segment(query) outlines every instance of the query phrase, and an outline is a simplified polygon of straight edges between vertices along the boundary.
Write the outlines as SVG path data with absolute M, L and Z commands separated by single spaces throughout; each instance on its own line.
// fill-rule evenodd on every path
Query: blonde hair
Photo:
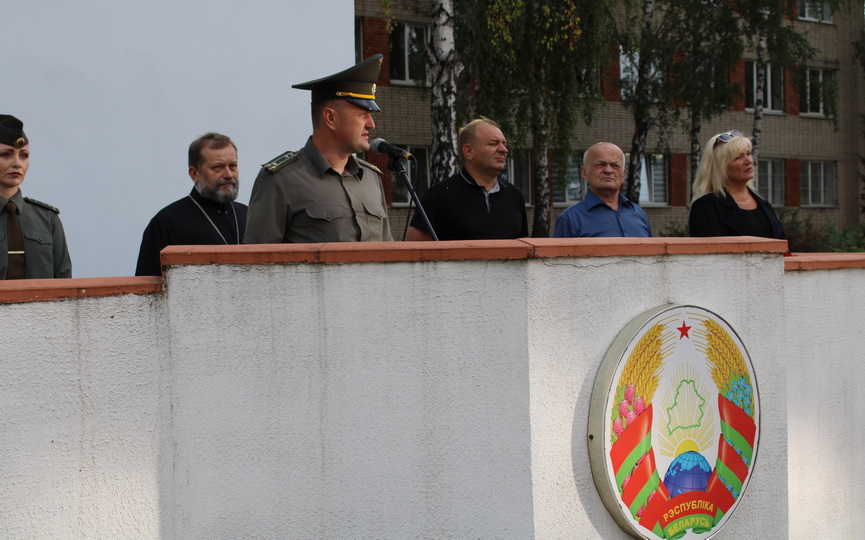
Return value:
M 741 153 L 750 151 L 753 147 L 750 139 L 744 136 L 734 136 L 726 143 L 718 141 L 718 137 L 726 133 L 721 133 L 710 138 L 705 147 L 698 167 L 693 185 L 693 191 L 692 202 L 709 193 L 714 193 L 722 196 L 726 196 L 725 186 L 727 166 Z M 754 179 L 748 181 L 747 187 L 755 191 Z

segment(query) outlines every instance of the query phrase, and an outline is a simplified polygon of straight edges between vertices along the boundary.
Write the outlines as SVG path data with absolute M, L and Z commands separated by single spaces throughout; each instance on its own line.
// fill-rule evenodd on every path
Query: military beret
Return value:
M 319 101 L 339 98 L 343 98 L 367 110 L 376 112 L 381 110 L 375 102 L 376 82 L 378 78 L 383 58 L 383 54 L 378 54 L 352 67 L 333 75 L 307 82 L 292 85 L 293 88 L 308 90 L 312 90 L 312 101 Z
M 0 143 L 18 148 L 25 146 L 30 143 L 23 130 L 23 122 L 11 115 L 0 114 Z

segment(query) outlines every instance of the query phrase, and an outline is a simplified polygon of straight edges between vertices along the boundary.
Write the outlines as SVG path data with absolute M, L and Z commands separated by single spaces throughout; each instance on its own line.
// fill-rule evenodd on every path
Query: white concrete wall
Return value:
M 524 265 L 495 262 L 472 263 L 182 267 L 170 270 L 168 283 L 172 357 L 175 462 L 173 538 L 200 538 L 258 536 L 274 538 L 529 537 L 532 533 L 530 437 Z M 215 294 L 202 297 L 200 283 L 215 283 Z
M 163 403 L 168 348 L 162 296 L 129 296 L 63 301 L 0 305 L 2 357 L 0 388 L 0 533 L 3 538 L 158 538 L 160 534 L 160 472 L 168 460 L 159 453 L 167 418 Z
M 790 476 L 790 505 L 798 510 L 790 516 L 790 535 L 795 538 L 854 538 L 860 536 L 865 524 L 863 513 L 857 510 L 865 506 L 865 491 L 862 486 L 865 475 L 865 426 L 865 381 L 863 345 L 865 316 L 865 268 L 824 271 L 792 272 L 785 276 L 788 347 L 785 363 L 787 367 L 789 433 L 788 437 Z
M 733 326 L 749 350 L 760 385 L 762 430 L 758 457 L 748 490 L 718 538 L 852 537 L 861 526 L 862 441 L 859 348 L 865 269 L 784 273 L 782 256 L 752 252 L 739 255 L 685 255 L 341 264 L 200 265 L 170 267 L 165 294 L 0 305 L 4 373 L 0 380 L 0 442 L 6 454 L 0 464 L 0 529 L 11 538 L 468 538 L 626 538 L 603 506 L 592 481 L 586 442 L 587 417 L 594 376 L 609 345 L 631 318 L 667 302 L 695 304 L 716 312 Z
M 773 321 L 783 321 L 783 258 L 774 254 L 755 254 L 738 256 L 718 255 L 667 257 L 623 257 L 533 260 L 528 298 L 531 370 L 533 486 L 536 534 L 538 538 L 627 538 L 606 510 L 596 490 L 592 476 L 587 445 L 588 413 L 594 380 L 604 355 L 621 329 L 637 315 L 662 304 L 694 304 L 716 312 L 733 326 L 747 347 L 757 375 L 762 403 L 785 402 L 783 338 Z M 787 446 L 784 407 L 762 407 L 762 431 L 754 473 L 741 503 L 718 538 L 785 538 L 786 531 L 779 531 L 777 523 L 786 523 Z

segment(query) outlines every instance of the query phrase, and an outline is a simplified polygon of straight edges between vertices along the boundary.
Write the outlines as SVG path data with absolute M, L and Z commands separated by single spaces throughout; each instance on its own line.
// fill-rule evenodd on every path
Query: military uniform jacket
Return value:
M 8 264 L 7 212 L 4 205 L 11 199 L 19 209 L 18 217 L 24 243 L 25 259 L 25 275 L 27 279 L 64 278 L 71 278 L 71 261 L 62 224 L 59 215 L 59 210 L 44 203 L 25 198 L 20 189 L 9 200 L 0 196 L 0 279 L 6 280 Z
M 311 136 L 304 148 L 297 153 L 286 154 L 265 165 L 255 180 L 250 200 L 244 243 L 305 243 L 371 241 L 393 241 L 386 209 L 386 200 L 379 171 L 372 166 L 351 156 L 342 175 L 333 170 L 327 161 L 314 145 Z

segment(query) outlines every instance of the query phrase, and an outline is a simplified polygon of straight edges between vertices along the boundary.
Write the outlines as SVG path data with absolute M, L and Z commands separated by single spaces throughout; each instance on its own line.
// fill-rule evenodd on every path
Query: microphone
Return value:
M 406 150 L 392 145 L 381 138 L 375 138 L 370 143 L 371 149 L 378 153 L 384 154 L 401 159 L 408 159 L 414 156 Z

